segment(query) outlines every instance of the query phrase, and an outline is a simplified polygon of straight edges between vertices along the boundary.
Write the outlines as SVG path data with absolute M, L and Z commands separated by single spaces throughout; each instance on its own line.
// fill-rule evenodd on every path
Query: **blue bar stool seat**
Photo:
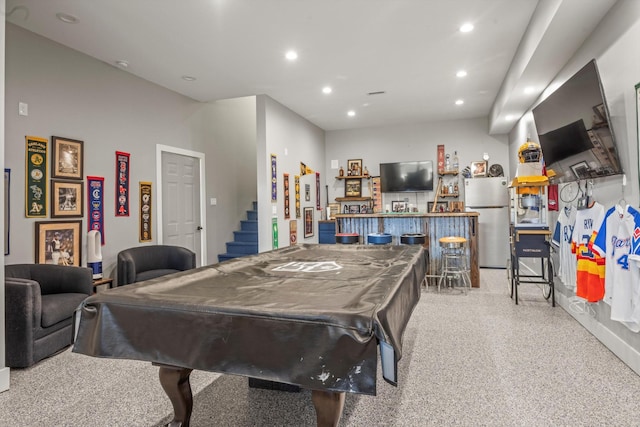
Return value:
M 388 233 L 371 233 L 367 235 L 367 240 L 368 244 L 379 245 L 390 244 L 392 241 L 392 235 Z

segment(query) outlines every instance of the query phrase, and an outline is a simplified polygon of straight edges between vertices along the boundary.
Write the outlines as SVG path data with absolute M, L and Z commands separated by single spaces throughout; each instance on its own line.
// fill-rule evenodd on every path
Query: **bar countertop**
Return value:
M 365 214 L 337 214 L 335 218 L 404 218 L 419 217 L 417 218 L 426 217 L 475 217 L 479 216 L 479 212 L 468 212 L 430 212 L 426 213 L 422 212 L 404 213 L 387 213 Z

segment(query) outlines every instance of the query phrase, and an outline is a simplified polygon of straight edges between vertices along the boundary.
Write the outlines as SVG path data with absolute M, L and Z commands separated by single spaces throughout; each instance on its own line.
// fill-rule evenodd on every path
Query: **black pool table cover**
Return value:
M 292 384 L 311 389 L 369 394 L 376 394 L 377 344 L 390 355 L 392 372 L 384 377 L 395 383 L 395 365 L 401 356 L 403 332 L 418 301 L 426 266 L 425 253 L 421 245 L 386 246 L 301 244 L 166 276 L 101 292 L 86 299 L 80 310 L 81 315 L 73 351 L 96 357 L 142 360 L 172 366 L 240 375 Z

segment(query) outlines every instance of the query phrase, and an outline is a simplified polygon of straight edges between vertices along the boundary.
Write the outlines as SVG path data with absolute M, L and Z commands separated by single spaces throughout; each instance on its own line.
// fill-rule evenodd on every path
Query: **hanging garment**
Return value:
M 575 226 L 572 235 L 572 247 L 577 259 L 576 272 L 576 295 L 587 300 L 589 302 L 596 302 L 602 300 L 604 293 L 604 260 L 599 254 L 592 251 L 589 246 L 594 231 L 598 230 L 603 220 L 605 211 L 603 206 L 595 201 L 591 206 L 577 211 L 576 214 Z
M 569 206 L 562 209 L 558 217 L 552 239 L 552 243 L 558 248 L 559 258 L 559 263 L 558 276 L 565 285 L 571 289 L 575 289 L 576 285 L 576 258 L 572 251 L 572 237 L 576 216 L 576 209 Z
M 605 292 L 604 301 L 611 305 L 611 319 L 621 322 L 634 332 L 640 332 L 640 278 L 638 274 L 638 269 L 630 265 L 629 255 L 640 255 L 640 212 L 630 206 L 623 207 L 616 205 L 608 210 L 592 244 L 592 250 L 605 257 Z

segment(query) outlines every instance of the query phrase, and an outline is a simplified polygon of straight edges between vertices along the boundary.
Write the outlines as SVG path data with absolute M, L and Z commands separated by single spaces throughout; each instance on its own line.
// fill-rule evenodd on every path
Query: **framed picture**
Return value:
M 434 205 L 434 202 L 428 202 L 427 208 L 428 212 L 447 212 L 448 210 L 449 204 L 445 201 L 441 202 L 437 202 L 435 206 L 436 206 L 435 210 L 433 209 Z
M 81 260 L 82 234 L 81 236 L 82 224 L 82 220 L 74 220 L 72 221 L 40 221 L 35 223 L 35 263 L 42 264 L 50 264 L 76 266 L 80 266 Z
M 347 175 L 350 176 L 361 176 L 362 174 L 362 159 L 351 159 L 347 161 Z
M 340 213 L 340 204 L 338 203 L 329 203 L 327 209 L 327 218 L 328 220 L 332 220 L 336 218 L 336 215 Z
M 585 179 L 590 177 L 589 168 L 589 166 L 586 161 L 583 161 L 571 166 L 571 168 L 573 172 L 578 179 Z
M 305 238 L 310 237 L 314 235 L 314 227 L 313 214 L 314 208 L 312 207 L 304 207 L 304 236 Z
M 61 180 L 51 180 L 51 218 L 72 217 L 82 217 L 84 204 L 83 201 L 83 181 Z
M 474 161 L 476 162 L 471 162 L 471 168 L 470 166 L 472 177 L 475 177 L 486 176 L 487 170 L 487 162 L 485 161 Z
M 405 201 L 392 201 L 391 204 L 391 211 L 394 212 L 405 212 L 407 206 Z
M 347 205 L 349 215 L 350 214 L 359 214 L 360 212 L 360 205 L 352 204 L 354 205 Z
M 595 114 L 595 124 L 603 124 L 607 122 L 607 117 L 605 107 L 603 103 L 597 105 L 592 108 Z
M 52 178 L 58 178 L 83 180 L 83 141 L 76 140 L 54 136 L 52 136 Z
M 346 179 L 345 182 L 345 197 L 361 197 L 361 179 L 357 178 L 359 179 Z

